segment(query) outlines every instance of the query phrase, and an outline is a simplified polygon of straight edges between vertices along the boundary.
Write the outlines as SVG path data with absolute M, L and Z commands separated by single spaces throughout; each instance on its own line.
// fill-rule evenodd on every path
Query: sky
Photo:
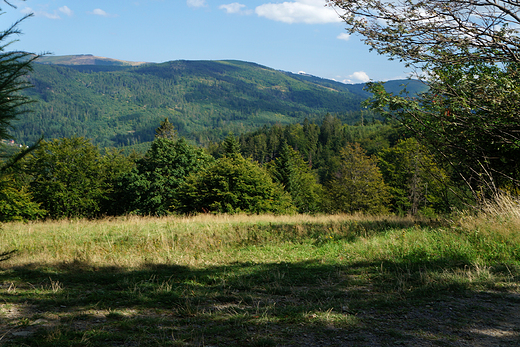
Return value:
M 56 55 L 88 54 L 122 60 L 160 63 L 175 60 L 239 60 L 257 63 L 275 69 L 297 73 L 301 72 L 346 83 L 353 83 L 408 78 L 409 72 L 402 64 L 370 51 L 356 35 L 348 36 L 343 23 L 334 9 L 325 6 L 326 0 L 240 0 L 236 3 L 231 0 L 8 0 L 16 9 L 0 1 L 2 31 L 27 14 L 34 14 L 18 26 L 23 33 L 8 49 Z

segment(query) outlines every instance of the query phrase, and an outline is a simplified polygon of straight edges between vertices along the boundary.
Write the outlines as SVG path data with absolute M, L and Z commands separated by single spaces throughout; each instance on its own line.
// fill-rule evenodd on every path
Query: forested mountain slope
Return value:
M 80 55 L 76 55 L 54 56 L 45 55 L 38 58 L 37 62 L 42 64 L 73 65 L 98 65 L 121 66 L 136 66 L 141 65 L 146 63 L 144 62 L 134 62 L 102 57 L 95 56 L 91 54 L 84 54 Z
M 345 123 L 354 123 L 360 119 L 360 104 L 368 95 L 360 85 L 348 85 L 312 76 L 295 74 L 279 71 L 253 63 L 238 61 L 174 61 L 158 64 L 144 64 L 133 66 L 126 62 L 96 58 L 92 66 L 85 57 L 68 56 L 46 60 L 44 64 L 36 64 L 28 79 L 35 87 L 25 92 L 40 102 L 30 104 L 31 112 L 14 123 L 13 135 L 18 142 L 27 143 L 33 142 L 43 134 L 47 138 L 69 137 L 73 135 L 88 137 L 101 146 L 126 146 L 153 140 L 154 130 L 159 122 L 167 117 L 181 135 L 203 144 L 221 139 L 230 132 L 241 133 L 266 125 L 302 122 L 305 118 L 316 119 L 328 113 L 336 114 Z

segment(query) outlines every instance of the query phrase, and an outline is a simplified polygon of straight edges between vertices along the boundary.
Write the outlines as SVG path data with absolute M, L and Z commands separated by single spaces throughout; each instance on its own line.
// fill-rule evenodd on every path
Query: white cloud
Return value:
M 37 15 L 40 15 L 50 19 L 58 19 L 62 18 L 55 12 L 53 13 L 49 13 L 43 11 L 38 14 L 37 12 Z
M 202 7 L 206 6 L 206 1 L 204 0 L 187 0 L 187 5 L 191 7 L 197 7 L 195 8 Z
M 44 11 L 35 11 L 31 8 L 30 7 L 26 7 L 20 11 L 24 14 L 33 14 L 34 16 L 41 17 L 45 17 L 51 19 L 60 19 L 60 17 L 55 10 L 53 13 L 51 13 Z
M 98 8 L 96 9 L 95 9 L 91 12 L 89 13 L 96 15 L 107 17 L 109 16 L 109 14 L 103 10 Z
M 232 14 L 250 14 L 253 12 L 250 10 L 244 10 L 242 9 L 246 7 L 246 5 L 235 2 L 236 3 L 227 4 L 219 6 L 219 9 L 224 9 L 227 13 Z
M 69 8 L 66 6 L 62 6 L 64 7 L 60 7 L 59 10 L 60 11 L 66 15 L 68 16 L 72 16 L 73 15 L 73 11 Z
M 272 20 L 279 21 L 291 24 L 294 23 L 301 23 L 312 24 L 341 22 L 341 20 L 336 12 L 331 7 L 325 7 L 325 2 L 322 0 L 295 0 L 295 1 L 279 3 L 269 3 L 256 7 L 255 11 L 258 16 L 264 17 Z
M 351 75 L 348 77 L 354 78 L 352 79 L 358 80 L 362 82 L 366 82 L 370 81 L 370 77 L 363 71 L 357 71 L 359 72 L 355 72 Z
M 29 7 L 25 7 L 25 8 L 21 10 L 21 13 L 26 15 L 33 14 L 34 14 L 34 13 L 33 9 Z
M 359 82 L 365 83 L 369 81 L 370 81 L 370 77 L 363 71 L 357 71 L 359 72 L 354 72 L 353 74 L 348 76 L 347 79 L 343 80 L 344 83 L 361 83 Z
M 351 36 L 352 35 L 350 35 L 346 33 L 342 33 L 338 35 L 337 38 L 338 39 L 346 41 L 349 41 Z

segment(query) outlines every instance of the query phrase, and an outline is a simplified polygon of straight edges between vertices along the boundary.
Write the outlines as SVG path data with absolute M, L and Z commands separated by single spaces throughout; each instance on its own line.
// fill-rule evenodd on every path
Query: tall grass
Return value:
M 520 199 L 507 194 L 499 194 L 491 200 L 485 202 L 481 208 L 477 213 L 471 214 L 466 212 L 460 214 L 458 221 L 462 227 L 492 234 L 497 234 L 509 238 L 517 238 L 520 230 Z
M 493 204 L 489 204 L 478 214 L 460 214 L 454 223 L 434 223 L 430 221 L 390 216 L 338 215 L 311 216 L 307 215 L 284 216 L 262 215 L 201 215 L 189 217 L 175 216 L 157 218 L 132 216 L 99 220 L 69 220 L 26 223 L 10 223 L 3 225 L 0 235 L 0 244 L 3 250 L 18 249 L 18 255 L 0 266 L 22 265 L 81 264 L 92 267 L 115 266 L 125 268 L 137 268 L 144 265 L 157 264 L 172 264 L 198 266 L 250 261 L 255 262 L 297 261 L 309 259 L 356 261 L 426 262 L 472 264 L 493 264 L 499 262 L 517 262 L 520 258 L 520 206 L 518 200 L 502 195 Z
M 217 263 L 230 260 L 230 251 L 249 247 L 283 243 L 306 243 L 315 244 L 333 239 L 346 239 L 383 230 L 391 226 L 413 225 L 414 220 L 390 217 L 377 217 L 369 219 L 361 215 L 297 216 L 245 215 L 201 215 L 190 217 L 181 217 L 177 216 L 158 218 L 132 216 L 91 221 L 87 220 L 68 220 L 26 223 L 9 223 L 4 225 L 0 234 L 0 244 L 5 249 L 18 249 L 18 254 L 12 261 L 5 263 L 28 264 L 84 263 L 94 266 L 106 266 L 137 267 L 143 264 L 158 263 L 173 263 L 187 265 Z
M 7 261 L 0 262 L 0 285 L 4 290 L 4 304 L 0 305 L 0 329 L 7 327 L 35 333 L 34 337 L 12 337 L 11 346 L 31 345 L 54 346 L 84 345 L 101 346 L 133 342 L 137 345 L 170 345 L 178 339 L 180 345 L 237 345 L 235 341 L 257 341 L 256 346 L 275 345 L 302 345 L 299 337 L 307 335 L 320 337 L 359 334 L 361 345 L 379 334 L 386 343 L 392 332 L 386 324 L 390 317 L 392 329 L 413 323 L 397 335 L 399 344 L 423 345 L 409 338 L 426 330 L 436 339 L 445 339 L 444 328 L 429 328 L 450 316 L 459 325 L 457 329 L 467 335 L 463 327 L 481 324 L 479 315 L 491 315 L 482 304 L 481 292 L 492 290 L 495 301 L 497 291 L 507 291 L 513 308 L 520 291 L 520 254 L 518 201 L 509 197 L 489 205 L 478 214 L 461 213 L 454 221 L 444 222 L 387 216 L 340 215 L 329 216 L 203 215 L 188 217 L 173 216 L 160 218 L 123 217 L 98 220 L 70 220 L 4 224 L 0 233 L 0 250 L 18 249 L 16 255 Z M 458 298 L 460 316 L 453 315 L 451 304 L 443 304 L 444 299 Z M 341 345 L 331 338 L 324 345 Z M 433 307 L 441 313 L 432 318 Z M 380 332 L 370 330 L 376 323 Z M 159 340 L 148 343 L 151 335 Z M 472 342 L 483 336 L 474 334 Z M 37 324 L 51 324 L 37 329 Z M 425 345 L 432 345 L 427 337 Z
M 471 213 L 465 212 L 460 214 L 455 225 L 466 238 L 479 249 L 481 258 L 488 260 L 495 261 L 520 260 L 520 200 L 516 197 L 506 194 L 496 195 L 493 200 L 486 202 L 477 213 Z

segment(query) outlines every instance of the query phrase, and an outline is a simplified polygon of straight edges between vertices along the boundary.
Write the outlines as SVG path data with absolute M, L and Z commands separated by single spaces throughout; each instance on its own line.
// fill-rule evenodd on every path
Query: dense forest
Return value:
M 91 218 L 130 214 L 161 216 L 174 213 L 330 213 L 347 212 L 417 214 L 432 217 L 449 210 L 454 205 L 454 191 L 448 167 L 438 166 L 434 157 L 401 127 L 362 106 L 362 102 L 371 95 L 360 85 L 348 85 L 307 75 L 299 75 L 277 71 L 255 64 L 236 61 L 181 61 L 133 66 L 115 61 L 96 60 L 96 65 L 55 65 L 68 61 L 63 58 L 42 60 L 27 76 L 32 88 L 24 90 L 23 96 L 38 101 L 25 105 L 27 112 L 13 123 L 16 142 L 29 143 L 41 141 L 29 154 L 9 167 L 3 178 L 0 200 L 0 220 L 54 218 Z M 387 82 L 386 91 L 396 93 L 403 89 L 403 81 Z M 425 89 L 418 81 L 408 81 L 408 90 L 415 95 Z M 15 156 L 20 147 L 13 142 L 4 144 L 5 152 Z M 95 58 L 72 56 L 73 61 Z
M 363 85 L 348 85 L 312 76 L 278 71 L 252 63 L 237 61 L 175 61 L 158 64 L 143 64 L 136 66 L 109 61 L 92 60 L 99 65 L 63 65 L 76 63 L 83 56 L 45 57 L 42 62 L 33 64 L 33 71 L 28 73 L 29 81 L 34 87 L 23 92 L 38 102 L 27 105 L 30 112 L 13 122 L 12 136 L 20 143 L 28 144 L 33 143 L 43 135 L 47 139 L 80 136 L 87 137 L 100 147 L 119 147 L 135 145 L 153 141 L 155 127 L 166 117 L 174 125 L 180 135 L 203 145 L 222 140 L 230 132 L 239 134 L 259 128 L 265 125 L 302 123 L 305 118 L 312 119 L 321 118 L 327 113 L 336 114 L 344 123 L 353 124 L 365 118 L 378 117 L 375 113 L 362 109 L 361 104 L 370 94 L 363 90 Z M 423 90 L 425 86 L 417 81 L 390 81 L 387 86 L 390 90 L 401 89 L 404 82 L 412 92 Z
M 153 142 L 146 153 L 126 155 L 116 149 L 101 149 L 89 139 L 82 137 L 68 137 L 43 141 L 38 148 L 17 163 L 6 177 L 1 195 L 0 215 L 3 221 L 18 219 L 98 217 L 130 214 L 159 216 L 175 213 L 327 213 L 352 212 L 411 214 L 432 217 L 450 210 L 455 203 L 449 170 L 436 164 L 435 159 L 417 141 L 396 125 L 374 121 L 369 123 L 354 125 L 343 124 L 338 117 L 327 115 L 320 124 L 306 120 L 301 124 L 265 126 L 255 131 L 238 135 L 228 134 L 224 140 L 204 148 L 180 137 L 174 125 L 165 118 L 156 129 Z
M 277 71 L 255 64 L 236 61 L 177 61 L 160 64 L 144 64 L 133 66 L 116 62 L 98 65 L 72 65 L 34 64 L 34 70 L 25 75 L 32 88 L 24 89 L 22 116 L 13 122 L 16 141 L 3 142 L 3 151 L 10 159 L 4 162 L 0 185 L 0 221 L 52 218 L 93 218 L 131 214 L 160 216 L 171 214 L 212 213 L 356 213 L 437 216 L 479 200 L 475 187 L 482 190 L 482 186 L 465 181 L 463 161 L 451 162 L 444 157 L 448 152 L 436 152 L 442 145 L 425 147 L 423 139 L 429 134 L 410 127 L 405 114 L 397 117 L 391 113 L 403 105 L 389 107 L 382 103 L 390 100 L 415 100 L 431 93 L 418 81 L 409 81 L 406 90 L 414 97 L 406 99 L 401 81 L 367 85 L 370 93 L 361 85 L 347 85 L 311 76 Z M 467 136 L 467 132 L 458 133 L 456 128 L 451 137 Z M 511 184 L 511 179 L 503 181 L 502 188 Z M 29 148 L 19 142 L 37 144 Z

